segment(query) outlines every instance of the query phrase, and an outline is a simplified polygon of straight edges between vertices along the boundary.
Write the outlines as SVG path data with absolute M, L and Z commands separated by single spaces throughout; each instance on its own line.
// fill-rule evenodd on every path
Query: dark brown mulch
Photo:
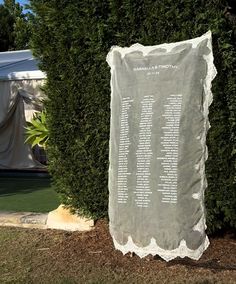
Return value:
M 236 283 L 236 241 L 233 235 L 227 235 L 223 237 L 210 238 L 211 245 L 199 261 L 195 261 L 188 259 L 177 259 L 167 262 L 158 257 L 148 257 L 141 259 L 137 256 L 129 254 L 123 256 L 121 252 L 115 250 L 108 230 L 108 225 L 106 221 L 98 221 L 94 230 L 87 232 L 65 232 L 53 230 L 30 230 L 10 228 L 0 228 L 0 250 L 3 251 L 3 242 L 1 242 L 1 235 L 2 231 L 8 234 L 14 234 L 18 236 L 12 239 L 10 238 L 5 240 L 5 246 L 7 249 L 0 256 L 0 283 L 206 283 Z M 19 260 L 13 264 L 10 260 L 5 260 L 8 264 L 9 269 L 6 269 L 4 276 L 1 280 L 1 264 L 4 260 L 4 254 L 7 259 L 14 258 Z M 15 264 L 15 272 L 22 278 L 11 276 L 9 270 Z M 12 282 L 7 282 L 10 278 Z

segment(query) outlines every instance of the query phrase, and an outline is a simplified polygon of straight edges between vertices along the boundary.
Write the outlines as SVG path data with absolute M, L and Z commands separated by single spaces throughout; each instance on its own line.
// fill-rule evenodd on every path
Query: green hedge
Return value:
M 213 33 L 213 42 L 215 61 L 218 71 L 218 75 L 213 84 L 214 101 L 210 109 L 210 119 L 212 127 L 208 135 L 209 158 L 206 167 L 209 187 L 206 192 L 207 213 L 209 230 L 213 231 L 227 226 L 236 227 L 235 159 L 236 155 L 235 142 L 236 85 L 235 74 L 236 53 L 233 35 L 232 26 L 225 17 L 223 12 L 226 6 L 226 1 L 214 0 L 166 0 L 162 1 L 144 0 L 137 1 L 125 0 L 121 1 L 111 0 L 98 1 L 56 0 L 31 0 L 32 10 L 36 13 L 32 43 L 34 54 L 41 60 L 41 69 L 47 72 L 47 84 L 45 88 L 49 99 L 47 105 L 50 134 L 49 153 L 50 163 L 49 167 L 63 202 L 73 208 L 79 208 L 81 213 L 97 218 L 107 216 L 108 190 L 108 157 L 110 86 L 110 72 L 105 57 L 112 45 L 128 46 L 137 42 L 146 45 L 151 45 L 167 42 L 179 41 L 199 36 L 211 29 Z

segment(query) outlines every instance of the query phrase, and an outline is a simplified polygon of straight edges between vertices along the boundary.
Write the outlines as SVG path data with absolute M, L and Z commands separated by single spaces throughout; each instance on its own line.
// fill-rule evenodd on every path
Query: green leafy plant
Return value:
M 208 229 L 213 232 L 226 227 L 236 227 L 236 200 L 235 196 L 236 180 L 236 82 L 235 78 L 236 60 L 236 51 L 234 33 L 234 27 L 225 15 L 227 0 L 165 0 L 161 1 L 139 0 L 106 0 L 102 1 L 52 0 L 48 1 L 38 0 L 31 0 L 31 9 L 35 16 L 32 22 L 33 34 L 31 45 L 35 56 L 39 59 L 41 69 L 47 73 L 46 94 L 49 99 L 46 103 L 47 111 L 47 121 L 50 132 L 50 139 L 47 146 L 47 153 L 49 157 L 49 169 L 64 204 L 72 208 L 78 209 L 81 213 L 97 218 L 107 216 L 108 200 L 108 165 L 110 102 L 110 71 L 106 62 L 106 56 L 112 45 L 129 46 L 134 43 L 138 42 L 144 45 L 154 45 L 166 42 L 172 42 L 184 40 L 199 36 L 211 29 L 213 36 L 213 51 L 218 74 L 213 83 L 213 102 L 211 106 L 209 115 L 211 126 L 207 139 L 209 156 L 206 166 L 208 185 L 206 192 L 206 204 Z
M 39 112 L 35 113 L 31 121 L 26 124 L 28 124 L 26 128 L 26 134 L 27 138 L 26 138 L 25 142 L 31 144 L 33 148 L 35 145 L 39 145 L 41 147 L 45 149 L 49 138 L 48 135 L 48 130 L 46 122 L 46 113 L 44 109 L 42 112 Z

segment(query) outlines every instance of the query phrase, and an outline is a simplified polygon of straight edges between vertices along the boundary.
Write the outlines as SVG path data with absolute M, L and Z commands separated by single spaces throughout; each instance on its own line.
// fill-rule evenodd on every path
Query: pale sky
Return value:
M 27 0 L 16 0 L 16 2 L 20 3 L 22 6 L 29 3 L 29 1 Z M 0 4 L 3 4 L 4 1 L 2 0 L 0 0 Z M 26 13 L 28 11 L 26 10 L 22 12 Z
M 15 1 L 18 2 L 22 5 L 26 4 L 29 2 L 26 0 L 19 0 Z M 0 4 L 4 3 L 3 2 L 3 0 L 0 0 Z

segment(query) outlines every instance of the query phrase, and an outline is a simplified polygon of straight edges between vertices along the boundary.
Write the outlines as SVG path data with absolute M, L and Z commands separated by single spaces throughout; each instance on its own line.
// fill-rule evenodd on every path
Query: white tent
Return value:
M 43 166 L 34 159 L 30 146 L 24 143 L 25 139 L 25 132 L 26 120 L 30 120 L 34 112 L 41 109 L 40 103 L 39 102 L 43 95 L 41 88 L 46 77 L 45 73 L 41 72 L 38 67 L 38 62 L 33 56 L 30 50 L 24 50 L 22 51 L 18 51 L 0 52 L 0 169 L 24 169 L 39 168 Z
M 46 74 L 39 70 L 37 61 L 33 56 L 31 51 L 29 50 L 21 50 L 23 51 L 18 51 L 0 52 L 0 80 L 17 80 L 30 79 L 28 80 L 37 79 L 42 79 L 46 78 Z

